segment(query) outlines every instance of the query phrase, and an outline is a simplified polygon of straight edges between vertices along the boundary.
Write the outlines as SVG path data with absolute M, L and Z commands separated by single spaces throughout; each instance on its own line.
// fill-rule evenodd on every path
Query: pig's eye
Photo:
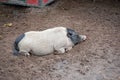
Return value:
M 67 31 L 68 34 L 66 35 L 69 37 L 71 37 L 75 35 L 75 31 L 71 29 L 68 28 Z
M 72 33 L 69 33 L 70 36 L 72 36 Z

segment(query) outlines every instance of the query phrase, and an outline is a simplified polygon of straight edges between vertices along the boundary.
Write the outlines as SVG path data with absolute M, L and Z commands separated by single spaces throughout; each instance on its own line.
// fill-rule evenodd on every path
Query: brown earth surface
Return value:
M 116 2 L 115 0 L 96 0 L 96 2 L 93 2 L 89 0 L 81 0 L 83 1 L 75 0 L 58 0 L 53 4 L 44 8 L 38 9 L 40 8 L 24 8 L 24 7 L 0 5 L 0 80 L 120 80 L 120 1 Z M 54 54 L 43 56 L 35 56 L 33 55 L 29 57 L 21 56 L 14 56 L 12 53 L 13 42 L 18 35 L 27 31 L 36 30 L 44 30 L 52 27 L 56 27 L 58 26 L 63 26 L 71 28 L 75 30 L 81 34 L 83 34 L 87 35 L 87 40 L 76 46 L 70 51 L 65 54 L 61 55 L 52 55 Z M 8 25 L 8 23 L 12 23 L 12 25 Z

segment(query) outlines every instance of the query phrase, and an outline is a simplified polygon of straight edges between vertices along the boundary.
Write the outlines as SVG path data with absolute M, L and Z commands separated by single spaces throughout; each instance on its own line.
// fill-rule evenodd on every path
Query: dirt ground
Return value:
M 96 0 L 95 4 L 92 1 L 88 0 L 57 0 L 57 2 L 47 7 L 41 9 L 35 8 L 27 8 L 2 5 L 0 5 L 0 80 L 120 80 L 120 1 L 116 2 L 114 1 L 116 0 Z M 33 55 L 29 57 L 21 56 L 14 56 L 12 53 L 13 42 L 18 35 L 27 31 L 36 30 L 44 30 L 52 27 L 56 27 L 57 26 L 63 26 L 71 28 L 75 30 L 81 34 L 83 34 L 87 35 L 87 40 L 74 47 L 72 50 L 65 54 L 61 55 L 52 55 L 54 54 L 43 56 L 35 56 Z M 7 26 L 8 23 L 12 23 L 12 26 Z

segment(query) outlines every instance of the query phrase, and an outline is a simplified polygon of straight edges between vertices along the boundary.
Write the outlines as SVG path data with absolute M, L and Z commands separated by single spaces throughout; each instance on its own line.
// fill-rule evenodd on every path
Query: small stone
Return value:
M 12 23 L 8 23 L 3 25 L 6 27 L 12 27 L 13 24 Z

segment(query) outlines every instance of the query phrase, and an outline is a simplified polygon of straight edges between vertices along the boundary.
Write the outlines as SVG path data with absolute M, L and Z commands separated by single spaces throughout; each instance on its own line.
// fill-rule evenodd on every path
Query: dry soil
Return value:
M 120 80 L 120 1 L 116 2 L 116 0 L 96 0 L 96 2 L 93 2 L 89 0 L 57 0 L 55 3 L 49 6 L 40 9 L 38 8 L 27 8 L 16 6 L 14 6 L 0 5 L 0 80 Z M 52 27 L 56 27 L 58 26 L 63 26 L 74 29 L 76 31 L 81 34 L 87 35 L 87 40 L 74 47 L 73 49 L 65 54 L 61 55 L 52 55 L 54 54 L 43 56 L 35 56 L 33 55 L 29 57 L 21 56 L 14 56 L 12 53 L 13 42 L 18 35 L 23 33 L 27 31 L 40 30 L 44 30 Z M 7 24 L 12 23 L 12 26 Z

